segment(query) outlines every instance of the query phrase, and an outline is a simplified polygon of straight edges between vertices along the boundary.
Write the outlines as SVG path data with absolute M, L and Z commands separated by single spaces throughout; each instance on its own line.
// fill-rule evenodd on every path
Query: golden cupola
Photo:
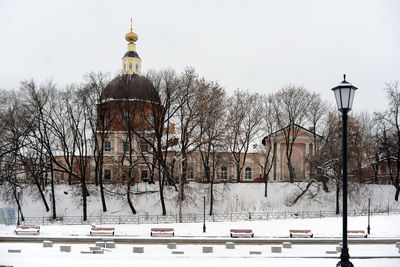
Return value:
M 140 74 L 141 68 L 141 60 L 139 56 L 136 51 L 136 46 L 135 42 L 139 39 L 137 34 L 133 32 L 132 25 L 132 18 L 131 20 L 131 25 L 130 32 L 125 35 L 126 42 L 127 40 L 128 42 L 128 50 L 125 54 L 122 59 L 122 72 L 125 74 L 131 74 L 133 73 Z

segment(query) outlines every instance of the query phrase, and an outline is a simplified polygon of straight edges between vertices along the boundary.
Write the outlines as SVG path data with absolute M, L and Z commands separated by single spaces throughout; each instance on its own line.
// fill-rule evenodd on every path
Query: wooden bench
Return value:
M 38 235 L 40 231 L 40 226 L 23 226 L 20 225 L 16 226 L 15 232 L 17 235 L 21 234 L 25 234 Z
M 98 227 L 92 226 L 91 230 L 90 231 L 90 235 L 93 236 L 114 236 L 115 230 L 115 228 L 111 227 Z
M 233 238 L 239 238 L 241 237 L 250 238 L 254 237 L 254 234 L 252 230 L 250 229 L 231 229 L 230 232 L 230 236 Z
M 305 238 L 312 238 L 313 236 L 312 232 L 310 231 L 312 230 L 290 230 L 290 238 L 304 237 Z
M 367 238 L 368 236 L 365 232 L 364 230 L 348 230 L 347 233 L 348 237 L 351 238 Z
M 173 237 L 174 235 L 174 228 L 151 228 L 151 233 L 149 234 L 153 237 Z

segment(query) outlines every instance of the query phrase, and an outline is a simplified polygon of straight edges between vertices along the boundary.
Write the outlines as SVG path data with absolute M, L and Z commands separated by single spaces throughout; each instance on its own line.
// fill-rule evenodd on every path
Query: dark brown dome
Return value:
M 125 74 L 119 75 L 110 82 L 103 91 L 101 97 L 102 101 L 109 99 L 119 100 L 124 99 L 129 99 L 143 101 L 147 101 L 151 102 L 160 103 L 160 99 L 158 93 L 151 82 L 146 78 L 142 76 L 141 76 L 134 73 L 130 74 Z

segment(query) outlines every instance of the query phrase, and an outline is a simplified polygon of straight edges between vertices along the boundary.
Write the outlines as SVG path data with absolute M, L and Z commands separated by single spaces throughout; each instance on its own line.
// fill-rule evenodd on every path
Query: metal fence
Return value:
M 25 217 L 21 224 L 26 225 L 83 225 L 122 224 L 158 224 L 179 223 L 179 215 L 122 215 L 120 216 L 89 216 L 85 222 L 82 216 L 65 216 L 54 219 L 50 217 Z M 333 211 L 303 211 L 299 212 L 255 212 L 239 213 L 223 214 L 205 215 L 205 220 L 208 222 L 224 222 L 270 220 L 291 219 L 321 218 L 332 217 L 338 217 L 342 214 L 337 214 Z M 182 223 L 198 223 L 203 222 L 203 214 L 182 214 Z M 371 210 L 371 216 L 376 216 L 400 214 L 400 209 L 390 210 L 391 209 L 381 210 L 373 209 L 375 210 Z M 366 210 L 348 210 L 348 216 L 366 216 L 369 212 Z M 16 224 L 14 217 L 11 221 L 5 224 Z

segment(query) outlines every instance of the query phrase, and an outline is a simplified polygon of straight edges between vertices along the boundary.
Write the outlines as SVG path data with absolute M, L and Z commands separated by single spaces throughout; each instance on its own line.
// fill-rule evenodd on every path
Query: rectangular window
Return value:
M 111 152 L 111 142 L 109 141 L 105 141 L 104 144 L 104 151 L 107 152 Z
M 130 147 L 129 142 L 125 142 L 124 140 L 123 145 L 123 152 L 129 152 L 130 151 Z
M 125 111 L 123 113 L 123 118 L 124 122 L 128 122 L 130 118 L 130 116 L 129 112 Z
M 147 170 L 142 170 L 141 173 L 141 180 L 143 181 L 147 181 L 148 179 L 148 174 Z
M 141 152 L 144 153 L 149 151 L 148 142 L 147 142 L 143 140 L 142 142 L 141 140 L 140 146 Z
M 136 71 L 138 71 L 139 67 L 138 63 L 137 65 L 136 63 Z
M 245 170 L 245 179 L 248 180 L 252 179 L 252 171 L 250 167 L 247 167 Z
M 104 172 L 104 180 L 106 181 L 110 181 L 111 179 L 111 170 L 109 169 L 105 169 Z
M 221 170 L 221 179 L 226 180 L 228 177 L 228 172 L 226 167 L 222 167 Z

